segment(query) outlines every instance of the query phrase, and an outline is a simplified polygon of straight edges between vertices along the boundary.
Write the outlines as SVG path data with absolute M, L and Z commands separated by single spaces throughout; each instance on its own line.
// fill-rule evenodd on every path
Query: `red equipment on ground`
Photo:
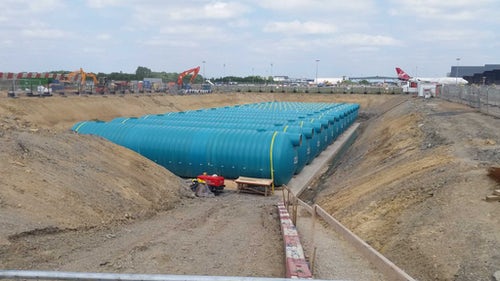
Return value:
M 224 178 L 223 176 L 213 175 L 208 175 L 204 173 L 204 174 L 197 176 L 197 178 L 193 180 L 191 187 L 192 190 L 195 191 L 198 185 L 198 184 L 203 183 L 208 187 L 210 191 L 216 195 L 217 195 L 223 192 L 225 186 L 224 182 Z

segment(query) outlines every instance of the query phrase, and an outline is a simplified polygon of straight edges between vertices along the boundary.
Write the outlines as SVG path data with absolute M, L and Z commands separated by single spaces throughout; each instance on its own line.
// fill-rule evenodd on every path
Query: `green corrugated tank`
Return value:
M 293 175 L 297 167 L 297 153 L 296 149 L 301 143 L 302 135 L 295 133 L 278 132 L 259 130 L 238 130 L 188 127 L 169 127 L 153 125 L 117 123 L 110 123 L 90 121 L 75 124 L 71 129 L 81 134 L 90 134 L 97 135 L 135 151 L 170 170 L 174 174 L 183 177 L 195 177 L 204 172 L 221 175 L 228 178 L 236 178 L 240 176 L 263 178 L 272 178 L 277 186 L 287 183 Z
M 164 114 L 146 115 L 139 117 L 120 117 L 108 122 L 87 121 L 75 124 L 72 129 L 78 133 L 99 135 L 111 141 L 129 148 L 162 165 L 178 176 L 185 177 L 194 177 L 204 172 L 218 174 L 228 178 L 243 176 L 262 178 L 273 178 L 276 185 L 286 184 L 294 173 L 298 173 L 339 136 L 357 118 L 359 104 L 331 103 L 269 102 L 260 103 L 211 108 L 180 112 L 168 112 Z
M 195 120 L 171 120 L 150 118 L 146 119 L 131 118 L 129 119 L 122 119 L 114 121 L 126 124 L 144 124 L 171 127 L 184 127 L 207 128 L 233 129 L 244 130 L 260 130 L 284 132 L 301 134 L 303 135 L 302 144 L 297 149 L 298 159 L 296 173 L 299 173 L 313 158 L 311 154 L 311 143 L 315 141 L 318 138 L 312 138 L 315 136 L 313 127 L 308 125 L 300 126 L 294 124 L 288 125 L 280 124 L 282 123 L 270 124 L 251 123 L 241 122 L 237 124 L 231 121 L 223 122 L 210 122 L 203 119 Z

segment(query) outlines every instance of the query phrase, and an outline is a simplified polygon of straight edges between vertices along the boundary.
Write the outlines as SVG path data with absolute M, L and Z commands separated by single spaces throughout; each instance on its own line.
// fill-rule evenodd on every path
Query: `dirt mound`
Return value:
M 472 112 L 469 108 L 437 100 L 431 102 L 415 99 L 406 102 L 379 116 L 374 117 L 363 124 L 363 132 L 337 169 L 330 171 L 324 182 L 318 187 L 322 190 L 316 200 L 321 205 L 352 230 L 414 277 L 424 280 L 486 280 L 497 270 L 500 259 L 499 218 L 493 215 L 500 210 L 499 205 L 486 202 L 482 199 L 494 189 L 495 183 L 486 176 L 488 167 L 498 162 L 500 132 L 494 127 L 500 125 L 497 119 Z
M 17 233 L 28 233 L 34 230 L 55 228 L 62 229 L 74 229 L 91 227 L 108 224 L 113 221 L 148 217 L 157 212 L 173 207 L 178 197 L 179 180 L 166 170 L 127 149 L 112 144 L 104 140 L 88 136 L 80 136 L 67 132 L 55 134 L 45 130 L 34 132 L 4 132 L 0 139 L 2 143 L 0 150 L 0 157 L 5 160 L 0 165 L 1 176 L 0 181 L 2 188 L 0 192 L 2 215 L 0 219 L 1 228 L 0 233 L 4 238 Z

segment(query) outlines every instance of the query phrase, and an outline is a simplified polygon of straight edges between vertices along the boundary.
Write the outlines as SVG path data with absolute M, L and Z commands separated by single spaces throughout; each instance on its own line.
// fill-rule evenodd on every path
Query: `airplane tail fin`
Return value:
M 399 79 L 402 80 L 406 81 L 410 79 L 411 78 L 405 71 L 398 67 L 396 67 L 396 71 Z

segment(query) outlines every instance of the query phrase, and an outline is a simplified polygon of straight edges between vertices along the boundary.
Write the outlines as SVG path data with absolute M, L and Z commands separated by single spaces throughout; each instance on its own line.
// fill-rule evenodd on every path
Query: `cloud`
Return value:
M 319 13 L 328 11 L 329 12 L 362 11 L 370 11 L 376 8 L 372 0 L 341 1 L 321 0 L 275 0 L 271 1 L 265 0 L 257 0 L 258 5 L 265 9 L 269 9 L 279 11 L 289 11 L 293 10 L 298 11 L 318 11 Z
M 392 37 L 388 36 L 380 35 L 358 34 L 345 34 L 347 35 L 342 35 L 335 39 L 336 43 L 341 45 L 358 46 L 401 46 L 402 42 Z
M 202 26 L 189 24 L 190 25 L 181 24 L 169 25 L 160 29 L 160 34 L 168 36 L 180 36 L 176 38 L 169 38 L 172 40 L 176 40 L 187 41 L 180 38 L 185 38 L 189 35 L 190 41 L 203 38 L 208 38 L 213 39 L 215 38 L 222 39 L 224 33 L 220 28 L 210 25 L 206 25 Z
M 158 47 L 164 47 L 187 48 L 196 48 L 200 47 L 200 45 L 197 41 L 191 40 L 184 41 L 176 40 L 172 40 L 169 38 L 155 36 L 155 37 L 145 40 L 139 42 L 139 44 L 141 44 L 145 46 Z
M 100 9 L 111 6 L 118 6 L 118 5 L 123 3 L 123 1 L 117 0 L 87 0 L 86 3 L 88 7 L 93 8 Z
M 287 22 L 272 22 L 265 25 L 263 30 L 266 32 L 284 33 L 293 34 L 329 34 L 333 33 L 338 29 L 334 25 L 327 23 L 309 21 L 305 22 L 301 22 L 297 20 L 293 21 Z
M 239 3 L 216 2 L 215 3 L 211 3 L 204 5 L 203 9 L 203 13 L 202 13 L 205 18 L 218 19 L 224 19 L 235 18 L 242 15 L 248 11 L 247 7 Z
M 392 0 L 392 7 L 389 11 L 389 15 L 400 16 L 415 16 L 419 18 L 429 19 L 437 19 L 449 21 L 465 21 L 483 19 L 488 19 L 491 15 L 494 18 L 499 18 L 497 13 L 490 14 L 492 9 L 495 5 L 498 10 L 498 2 L 495 0 L 477 0 L 473 1 L 465 0 L 455 0 L 451 1 L 435 0 L 405 0 L 407 1 Z
M 175 21 L 190 22 L 204 20 L 220 20 L 237 19 L 241 17 L 250 10 L 245 4 L 233 2 L 223 2 L 219 1 L 215 2 L 210 2 L 203 5 L 199 5 L 198 2 L 184 2 L 174 3 L 165 1 L 161 1 L 156 3 L 143 3 L 133 6 L 133 14 L 135 19 L 142 23 L 153 25 L 162 24 L 169 22 Z
M 96 39 L 105 41 L 111 39 L 111 35 L 110 35 L 106 33 L 103 33 L 96 35 Z
M 38 27 L 38 28 L 21 29 L 20 33 L 23 37 L 33 39 L 57 39 L 66 38 L 70 36 L 71 34 L 65 31 L 59 29 L 49 28 Z

